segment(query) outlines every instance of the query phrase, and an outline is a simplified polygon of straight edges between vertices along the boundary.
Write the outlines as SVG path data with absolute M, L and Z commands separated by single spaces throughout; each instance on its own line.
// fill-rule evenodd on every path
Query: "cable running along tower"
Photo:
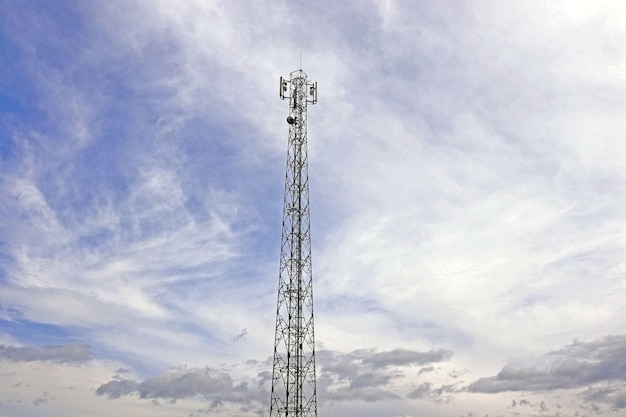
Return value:
M 300 69 L 290 74 L 290 80 L 280 78 L 280 98 L 289 100 L 289 115 L 287 119 L 289 131 L 284 198 L 276 323 L 270 413 L 270 417 L 317 417 L 314 334 L 312 276 L 307 145 L 307 105 L 317 103 L 317 83 L 308 82 L 306 73 Z

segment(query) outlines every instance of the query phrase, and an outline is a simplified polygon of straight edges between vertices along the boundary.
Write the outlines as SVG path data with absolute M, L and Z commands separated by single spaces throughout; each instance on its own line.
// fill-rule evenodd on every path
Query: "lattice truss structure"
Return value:
M 308 82 L 306 73 L 300 69 L 290 74 L 290 80 L 280 79 L 280 98 L 289 101 L 289 136 L 286 169 L 279 277 L 270 414 L 270 417 L 317 417 L 314 336 L 313 301 L 308 170 L 307 141 L 307 105 L 317 103 L 317 83 Z

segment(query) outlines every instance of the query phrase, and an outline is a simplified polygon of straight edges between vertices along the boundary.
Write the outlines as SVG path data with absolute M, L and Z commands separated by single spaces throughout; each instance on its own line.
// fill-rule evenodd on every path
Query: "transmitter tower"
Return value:
M 289 102 L 289 115 L 287 119 L 289 130 L 284 199 L 275 337 L 270 413 L 270 417 L 317 417 L 314 333 L 312 276 L 307 143 L 307 105 L 317 103 L 317 83 L 308 82 L 306 73 L 300 69 L 291 73 L 289 81 L 280 77 L 280 98 Z

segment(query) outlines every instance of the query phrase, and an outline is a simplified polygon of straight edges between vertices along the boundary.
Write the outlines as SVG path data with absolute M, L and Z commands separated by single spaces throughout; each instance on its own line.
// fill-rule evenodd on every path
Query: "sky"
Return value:
M 86 1 L 0 0 L 0 415 L 12 417 L 145 416 L 176 417 L 252 417 L 268 415 L 269 409 L 289 107 L 278 95 L 279 78 L 301 67 L 318 86 L 318 103 L 308 108 L 308 132 L 318 410 L 319 417 L 601 417 L 626 415 L 626 111 L 626 7 L 622 1 L 307 1 L 134 0 Z

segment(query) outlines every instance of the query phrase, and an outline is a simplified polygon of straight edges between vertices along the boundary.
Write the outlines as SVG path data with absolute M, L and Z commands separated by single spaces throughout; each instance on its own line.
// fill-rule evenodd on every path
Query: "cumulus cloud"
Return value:
M 0 359 L 18 362 L 49 361 L 60 363 L 83 363 L 93 358 L 89 346 L 78 344 L 68 344 L 66 345 L 47 345 L 40 348 L 34 347 L 19 347 L 0 345 Z
M 447 403 L 451 401 L 454 397 L 450 394 L 462 392 L 465 390 L 460 387 L 461 383 L 449 384 L 444 384 L 436 388 L 433 383 L 428 382 L 424 382 L 408 394 L 406 398 L 412 399 L 431 400 L 431 401 Z
M 110 399 L 115 399 L 129 395 L 136 395 L 141 398 L 156 399 L 163 399 L 172 401 L 199 396 L 209 401 L 216 406 L 226 402 L 248 405 L 256 401 L 262 401 L 258 391 L 249 389 L 247 383 L 235 384 L 231 376 L 226 372 L 208 368 L 201 369 L 172 368 L 166 372 L 146 379 L 140 382 L 117 377 L 108 382 L 101 385 L 96 389 L 96 394 L 106 396 Z
M 335 402 L 356 401 L 376 402 L 386 400 L 403 400 L 402 395 L 397 391 L 407 391 L 405 387 L 398 383 L 399 379 L 404 376 L 403 367 L 429 364 L 448 360 L 452 355 L 451 351 L 442 350 L 420 351 L 401 349 L 378 352 L 374 349 L 361 349 L 346 353 L 324 350 L 317 351 L 318 380 L 317 385 L 318 391 L 326 400 Z M 139 381 L 117 376 L 96 388 L 96 394 L 113 399 L 134 395 L 140 398 L 159 399 L 174 401 L 186 398 L 201 397 L 217 405 L 226 402 L 249 405 L 264 402 L 268 397 L 267 387 L 271 379 L 271 371 L 261 371 L 255 376 L 236 383 L 229 371 L 206 368 L 173 368 L 164 373 Z M 443 397 L 444 394 L 453 392 L 452 388 L 444 386 L 432 389 L 431 397 Z M 247 366 L 254 366 L 259 363 L 249 360 Z M 264 362 L 263 366 L 271 366 L 271 362 Z
M 608 404 L 615 410 L 626 408 L 626 381 L 619 382 L 616 381 L 589 387 L 579 393 L 578 397 L 589 403 L 603 403 Z
M 551 363 L 549 367 L 542 369 L 534 367 L 511 364 L 506 364 L 496 376 L 481 378 L 470 384 L 468 388 L 469 392 L 494 393 L 509 391 L 539 391 L 589 387 L 579 395 L 586 400 L 600 400 L 613 403 L 616 408 L 624 408 L 624 381 L 626 381 L 626 335 L 612 335 L 590 342 L 575 341 L 571 344 L 546 355 Z M 593 386 L 593 384 L 601 384 L 600 388 Z
M 111 399 L 115 399 L 136 392 L 137 390 L 138 383 L 134 381 L 125 379 L 116 378 L 106 383 L 99 386 L 95 392 L 99 395 L 105 395 Z
M 397 349 L 379 352 L 374 349 L 360 349 L 346 353 L 324 350 L 317 352 L 318 364 L 320 369 L 319 384 L 325 398 L 335 401 L 340 401 L 361 399 L 369 402 L 401 398 L 397 391 L 397 380 L 404 376 L 403 367 L 428 365 L 434 363 L 446 361 L 452 357 L 452 352 L 447 350 L 420 351 L 405 349 Z

